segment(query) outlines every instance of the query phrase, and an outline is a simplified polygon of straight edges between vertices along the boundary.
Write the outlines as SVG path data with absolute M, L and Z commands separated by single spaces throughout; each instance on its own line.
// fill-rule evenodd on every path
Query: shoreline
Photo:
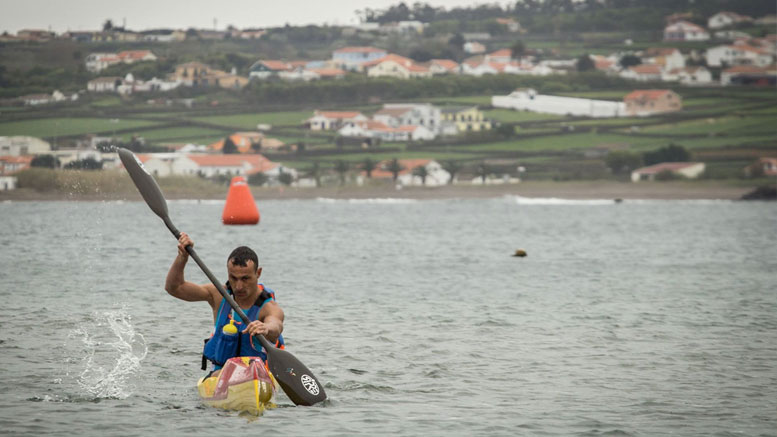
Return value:
M 512 184 L 477 186 L 469 185 L 449 185 L 438 187 L 404 187 L 398 190 L 389 185 L 352 186 L 312 188 L 280 187 L 250 187 L 256 201 L 269 200 L 298 200 L 322 198 L 343 199 L 360 199 L 385 198 L 426 200 L 447 199 L 479 199 L 515 196 L 530 198 L 554 198 L 576 200 L 610 199 L 635 200 L 640 199 L 673 200 L 739 200 L 744 195 L 754 190 L 756 186 L 738 186 L 718 181 L 702 181 L 643 182 L 591 181 L 557 182 L 550 181 L 532 181 Z M 19 189 L 0 192 L 0 201 L 80 201 L 141 200 L 139 193 L 105 193 L 89 194 L 53 192 L 39 192 L 29 189 Z M 165 194 L 167 200 L 193 199 L 208 200 L 226 199 L 227 191 L 226 186 L 221 196 L 212 195 L 202 196 L 200 192 Z

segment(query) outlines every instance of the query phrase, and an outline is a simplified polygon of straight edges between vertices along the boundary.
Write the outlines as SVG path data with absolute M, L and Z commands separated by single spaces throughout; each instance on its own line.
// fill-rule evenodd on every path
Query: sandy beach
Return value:
M 730 183 L 713 181 L 684 181 L 637 183 L 610 181 L 579 181 L 571 182 L 533 181 L 514 184 L 479 186 L 467 185 L 453 185 L 438 187 L 405 187 L 398 189 L 389 184 L 381 185 L 310 188 L 280 187 L 252 187 L 252 192 L 257 200 L 268 199 L 299 199 L 332 198 L 336 199 L 405 198 L 423 200 L 461 198 L 492 198 L 510 195 L 532 198 L 591 199 L 714 199 L 735 200 L 754 190 L 756 186 L 737 186 Z M 56 192 L 39 192 L 28 189 L 0 192 L 0 201 L 15 201 L 94 200 L 139 200 L 141 196 L 113 193 L 79 194 Z M 213 199 L 226 198 L 227 188 L 225 187 L 223 196 L 202 196 L 197 193 L 164 193 L 168 199 Z

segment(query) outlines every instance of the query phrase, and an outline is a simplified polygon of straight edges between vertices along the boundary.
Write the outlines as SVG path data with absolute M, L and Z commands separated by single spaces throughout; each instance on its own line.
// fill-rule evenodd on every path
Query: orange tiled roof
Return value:
M 260 62 L 269 69 L 279 71 L 286 71 L 292 69 L 290 65 L 282 61 L 276 60 L 266 60 Z
M 332 77 L 344 75 L 347 73 L 343 70 L 338 68 L 320 68 L 318 69 L 311 69 L 309 70 L 323 77 Z
M 651 64 L 642 64 L 633 66 L 628 69 L 638 74 L 661 74 L 661 68 L 659 65 Z
M 404 168 L 398 173 L 401 175 L 409 173 L 419 166 L 424 166 L 431 162 L 431 159 L 401 159 L 397 161 Z M 386 160 L 380 162 L 372 172 L 371 176 L 374 178 L 392 178 L 393 174 L 385 168 L 390 164 L 391 160 Z
M 334 119 L 345 119 L 354 118 L 362 114 L 356 111 L 316 111 L 315 115 L 319 115 L 327 118 Z
M 414 64 L 414 60 L 399 55 L 393 54 L 388 54 L 388 55 L 372 61 L 367 62 L 362 65 L 365 67 L 369 67 L 374 66 L 380 64 L 384 62 L 391 61 L 395 62 L 405 67 L 409 67 Z
M 262 155 L 258 154 L 191 154 L 186 156 L 201 167 L 243 167 L 246 162 L 250 166 L 252 171 L 264 171 L 272 169 L 278 166 L 278 164 L 269 160 Z
M 409 107 L 382 108 L 373 115 L 388 115 L 394 117 L 398 117 L 412 110 L 412 108 L 408 106 Z
M 244 154 L 252 151 L 252 143 L 259 143 L 264 138 L 263 134 L 251 132 L 239 132 L 229 136 L 232 141 L 235 145 L 239 153 Z M 224 138 L 208 146 L 209 149 L 216 151 L 222 151 L 224 144 Z
M 655 100 L 662 97 L 667 94 L 672 92 L 671 90 L 651 89 L 649 90 L 635 90 L 628 94 L 624 97 L 624 101 L 635 100 Z
M 452 70 L 458 67 L 459 65 L 458 63 L 452 60 L 446 59 L 433 59 L 429 62 L 432 64 L 438 65 L 448 70 Z
M 510 49 L 504 48 L 506 49 L 501 49 L 488 54 L 489 57 L 512 57 L 512 52 Z

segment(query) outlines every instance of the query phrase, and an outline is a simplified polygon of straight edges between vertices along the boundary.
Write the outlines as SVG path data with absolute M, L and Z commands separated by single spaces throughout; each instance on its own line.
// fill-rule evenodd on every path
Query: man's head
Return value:
M 228 258 L 227 266 L 230 285 L 236 298 L 242 298 L 258 289 L 257 284 L 262 269 L 258 265 L 258 258 L 255 252 L 251 249 L 245 246 L 241 246 L 232 251 Z

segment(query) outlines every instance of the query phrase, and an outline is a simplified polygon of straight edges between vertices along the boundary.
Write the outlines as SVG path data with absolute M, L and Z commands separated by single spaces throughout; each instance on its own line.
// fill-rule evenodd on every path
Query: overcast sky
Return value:
M 370 9 L 385 9 L 400 2 L 400 0 L 128 0 L 0 0 L 0 32 L 7 31 L 14 34 L 21 29 L 50 29 L 58 33 L 69 30 L 99 30 L 106 19 L 111 19 L 114 25 L 121 26 L 125 21 L 128 29 L 141 30 L 157 28 L 213 28 L 215 18 L 217 29 L 224 29 L 231 24 L 238 28 L 282 26 L 287 23 L 294 25 L 317 24 L 344 25 L 358 23 L 356 10 Z M 495 1 L 459 0 L 427 0 L 423 2 L 436 7 L 452 8 L 484 3 L 505 5 L 512 2 L 503 0 Z M 406 4 L 410 5 L 417 0 L 405 0 Z

